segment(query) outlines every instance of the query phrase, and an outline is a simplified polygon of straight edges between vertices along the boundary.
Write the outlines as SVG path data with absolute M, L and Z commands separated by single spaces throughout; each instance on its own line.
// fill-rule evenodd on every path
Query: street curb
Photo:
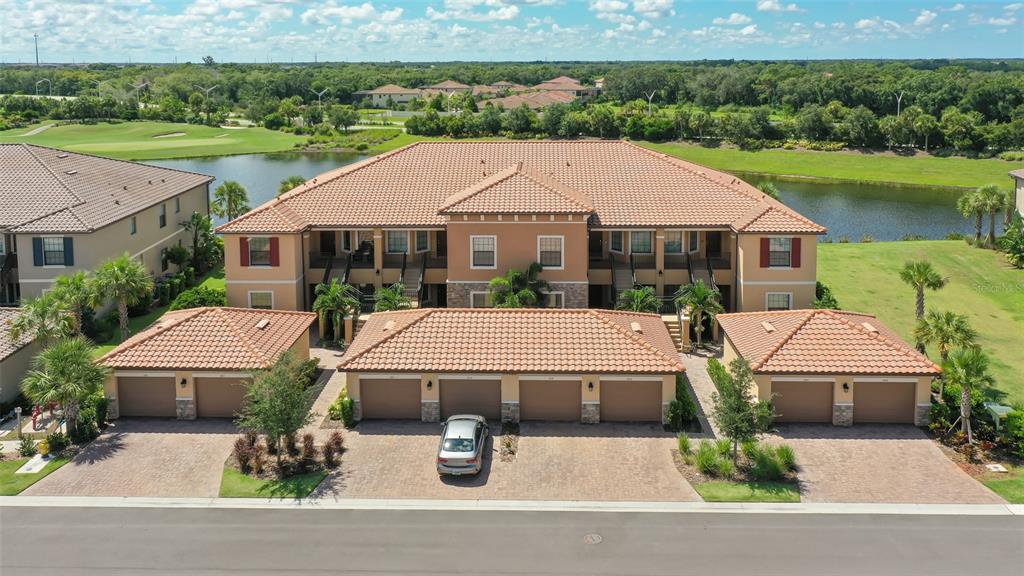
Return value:
M 269 499 L 247 498 L 154 498 L 132 497 L 53 497 L 9 496 L 0 498 L 0 507 L 169 508 L 192 509 L 371 510 L 568 512 L 705 513 L 898 515 L 937 515 L 1024 516 L 1024 505 L 918 504 L 835 503 L 721 503 L 699 502 L 607 502 L 583 501 L 469 500 L 363 499 Z

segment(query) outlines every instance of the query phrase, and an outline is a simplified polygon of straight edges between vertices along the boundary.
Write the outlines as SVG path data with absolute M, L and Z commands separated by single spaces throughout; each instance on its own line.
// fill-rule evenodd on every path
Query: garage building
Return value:
M 447 308 L 412 310 L 372 314 L 337 367 L 346 373 L 348 392 L 353 401 L 357 419 L 409 419 L 434 422 L 462 412 L 510 422 L 533 420 L 597 423 L 601 421 L 662 422 L 669 402 L 674 398 L 676 375 L 685 371 L 665 325 L 659 315 L 588 309 L 468 309 Z
M 857 423 L 911 423 L 922 427 L 929 422 L 931 383 L 942 370 L 871 315 L 845 311 L 821 310 L 793 310 L 787 311 L 741 313 L 718 315 L 718 321 L 725 335 L 724 363 L 743 356 L 754 371 L 758 398 L 772 398 L 778 422 L 831 423 L 838 426 L 848 426 Z
M 162 417 L 189 420 L 197 418 L 233 418 L 243 404 L 247 385 L 251 381 L 251 372 L 269 367 L 285 352 L 290 350 L 300 359 L 309 359 L 309 328 L 316 317 L 315 313 L 218 307 L 209 307 L 168 312 L 155 323 L 127 340 L 97 362 L 112 369 L 106 385 L 110 417 Z

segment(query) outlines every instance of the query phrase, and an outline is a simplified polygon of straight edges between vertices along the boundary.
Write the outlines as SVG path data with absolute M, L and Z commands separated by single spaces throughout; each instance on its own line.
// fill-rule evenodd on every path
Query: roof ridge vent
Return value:
M 264 330 L 270 323 L 270 319 L 268 318 L 263 318 L 259 320 L 255 326 L 257 330 Z
M 66 173 L 64 174 L 70 175 L 74 175 L 78 173 L 78 170 L 74 169 L 64 172 Z
M 866 321 L 862 323 L 862 327 L 865 329 L 869 332 L 874 334 L 878 334 L 878 329 L 870 323 Z
M 61 159 L 66 158 L 69 156 L 67 153 L 61 153 L 56 155 L 56 157 Z
M 773 324 L 767 321 L 762 321 L 761 324 L 762 328 L 769 334 L 773 333 L 777 330 L 776 329 Z
M 643 331 L 642 326 L 637 322 L 636 321 L 632 321 L 631 323 L 630 321 L 630 329 L 635 333 L 641 333 L 642 335 Z
M 390 331 L 394 329 L 395 325 L 395 324 L 394 320 L 388 320 L 383 327 L 384 332 L 385 331 Z

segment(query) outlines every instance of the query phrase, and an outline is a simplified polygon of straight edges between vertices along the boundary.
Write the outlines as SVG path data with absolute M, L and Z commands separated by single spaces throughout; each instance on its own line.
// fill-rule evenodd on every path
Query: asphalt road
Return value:
M 0 511 L 0 575 L 11 576 L 46 574 L 144 574 L 364 574 L 377 576 L 394 574 L 675 575 L 878 575 L 1020 575 L 1024 566 L 1024 516 L 946 516 L 702 513 L 337 510 L 2 507 Z

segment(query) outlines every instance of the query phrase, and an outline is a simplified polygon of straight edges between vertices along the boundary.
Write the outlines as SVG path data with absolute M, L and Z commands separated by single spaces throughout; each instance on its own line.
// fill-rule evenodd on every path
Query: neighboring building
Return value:
M 447 95 L 464 92 L 472 92 L 473 88 L 472 86 L 451 80 L 444 80 L 446 81 L 431 85 L 422 87 L 423 90 L 433 93 L 439 92 Z
M 130 338 L 97 361 L 112 370 L 105 387 L 109 403 L 108 413 L 111 418 L 127 416 L 166 417 L 190 420 L 199 417 L 233 417 L 243 404 L 247 385 L 253 371 L 268 368 L 285 352 L 290 350 L 301 360 L 309 359 L 309 329 L 317 316 L 312 313 L 212 307 L 167 312 L 152 325 Z
M 1024 217 L 1024 169 L 1009 172 L 1009 175 L 1013 178 L 1015 186 L 1016 211 Z
M 560 92 L 551 91 L 547 92 L 527 92 L 515 94 L 509 96 L 483 101 L 480 105 L 486 105 L 488 104 L 509 110 L 520 106 L 524 104 L 531 109 L 535 110 L 539 110 L 556 103 L 568 104 L 576 100 L 575 96 L 568 92 Z
M 31 336 L 23 336 L 18 340 L 10 339 L 10 324 L 21 311 L 16 308 L 0 308 L 0 402 L 5 403 L 11 402 L 19 395 L 21 383 L 30 366 L 32 359 L 38 351 L 38 347 L 32 340 Z
M 509 422 L 524 420 L 556 420 L 595 423 L 602 421 L 643 421 L 664 422 L 668 405 L 675 397 L 676 376 L 685 370 L 663 321 L 659 315 L 600 310 L 501 309 L 424 309 L 372 314 L 337 367 L 346 372 L 347 392 L 354 402 L 356 419 L 395 418 L 435 422 L 455 414 L 469 413 Z
M 314 286 L 335 277 L 371 295 L 376 288 L 401 281 L 421 306 L 488 307 L 488 283 L 493 277 L 540 262 L 545 266 L 542 276 L 552 287 L 547 306 L 573 308 L 611 308 L 619 292 L 637 285 L 652 286 L 658 295 L 668 298 L 681 286 L 699 278 L 720 288 L 727 309 L 743 311 L 811 307 L 815 294 L 817 236 L 826 230 L 736 177 L 620 141 L 420 142 L 326 173 L 217 229 L 224 235 L 228 298 L 230 305 L 298 310 L 310 308 Z
M 599 93 L 599 89 L 593 86 L 583 85 L 579 80 L 565 76 L 561 76 L 556 78 L 543 82 L 534 86 L 533 89 L 539 91 L 564 92 L 572 95 L 577 98 L 584 100 L 588 100 L 594 97 Z
M 928 424 L 931 402 L 931 383 L 941 372 L 939 367 L 914 349 L 872 315 L 843 311 L 821 310 L 795 310 L 791 311 L 726 314 L 718 316 L 718 321 L 725 334 L 724 364 L 740 356 L 748 360 L 755 375 L 758 398 L 772 400 L 780 422 L 812 422 L 848 426 L 855 423 L 911 423 L 921 426 Z
M 180 222 L 188 219 L 193 212 L 209 213 L 209 176 L 143 164 L 104 158 L 26 144 L 0 144 L 0 276 L 0 304 L 15 304 L 22 298 L 38 296 L 48 289 L 56 276 L 94 268 L 104 260 L 126 252 L 140 260 L 151 274 L 158 276 L 169 267 L 162 252 L 169 247 L 189 240 Z
M 370 90 L 357 91 L 353 94 L 356 100 L 365 99 L 369 99 L 372 106 L 377 107 L 386 107 L 389 103 L 398 104 L 406 104 L 415 99 L 424 97 L 424 91 L 414 88 L 406 88 L 393 84 L 389 84 Z
M 530 88 L 526 86 L 505 81 L 499 81 L 489 85 L 477 85 L 472 87 L 472 94 L 475 96 L 492 96 L 500 93 L 504 93 L 508 94 L 530 90 Z

